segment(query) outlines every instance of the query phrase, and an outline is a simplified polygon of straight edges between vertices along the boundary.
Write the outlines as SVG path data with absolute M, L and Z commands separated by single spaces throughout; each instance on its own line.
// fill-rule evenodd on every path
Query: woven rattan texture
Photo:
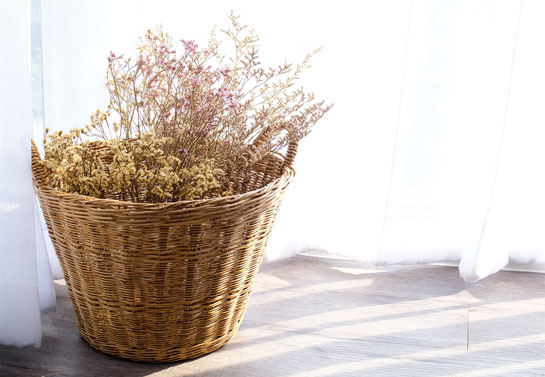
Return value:
M 261 164 L 244 184 L 248 192 L 233 196 L 203 200 L 156 204 L 123 202 L 112 199 L 98 199 L 80 195 L 64 193 L 50 187 L 37 150 L 33 144 L 32 164 L 35 187 L 53 244 L 61 264 L 81 335 L 93 347 L 105 353 L 134 360 L 152 362 L 168 362 L 197 357 L 213 351 L 225 344 L 237 331 L 242 319 L 255 277 L 283 195 L 294 174 L 290 166 L 297 148 L 291 147 L 285 159 L 274 157 Z

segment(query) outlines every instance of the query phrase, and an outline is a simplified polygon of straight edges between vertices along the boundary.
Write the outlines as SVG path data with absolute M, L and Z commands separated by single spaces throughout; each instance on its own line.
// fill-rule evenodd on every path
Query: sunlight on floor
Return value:
M 396 377 L 534 377 L 541 376 L 545 367 L 545 275 L 503 272 L 475 284 L 463 283 L 456 268 L 435 266 L 390 266 L 377 268 L 360 262 L 300 256 L 286 261 L 264 266 L 259 275 L 240 331 L 224 347 L 204 357 L 180 363 L 161 365 L 133 363 L 108 357 L 91 349 L 79 336 L 68 299 L 64 280 L 56 280 L 58 312 L 45 315 L 46 326 L 45 347 L 33 353 L 29 363 L 39 365 L 40 371 L 57 367 L 59 348 L 68 361 L 66 367 L 85 374 L 85 365 L 96 362 L 105 371 L 104 375 L 163 377 L 197 376 L 208 377 Z M 3 361 L 13 364 L 19 355 Z M 0 375 L 2 358 L 0 351 Z
M 353 275 L 358 275 L 373 274 L 385 272 L 388 270 L 370 269 L 357 268 L 337 267 L 333 267 L 331 268 L 340 272 L 347 273 Z

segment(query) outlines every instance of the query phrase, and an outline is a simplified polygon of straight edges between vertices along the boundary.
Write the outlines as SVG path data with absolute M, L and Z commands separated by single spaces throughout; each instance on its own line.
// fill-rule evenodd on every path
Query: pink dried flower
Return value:
M 183 44 L 187 53 L 194 53 L 198 49 L 198 45 L 192 40 L 180 40 Z

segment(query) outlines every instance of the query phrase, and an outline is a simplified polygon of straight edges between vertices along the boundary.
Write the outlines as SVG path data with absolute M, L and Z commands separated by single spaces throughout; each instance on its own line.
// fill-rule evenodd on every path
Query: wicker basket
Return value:
M 295 174 L 291 166 L 298 144 L 291 143 L 284 158 L 274 156 L 261 163 L 244 183 L 247 193 L 212 199 L 155 204 L 125 202 L 112 199 L 100 199 L 62 192 L 49 186 L 37 149 L 33 142 L 32 163 L 34 183 L 52 241 L 61 264 L 80 333 L 91 346 L 105 353 L 134 360 L 152 362 L 168 362 L 197 357 L 218 349 L 237 333 L 283 194 Z

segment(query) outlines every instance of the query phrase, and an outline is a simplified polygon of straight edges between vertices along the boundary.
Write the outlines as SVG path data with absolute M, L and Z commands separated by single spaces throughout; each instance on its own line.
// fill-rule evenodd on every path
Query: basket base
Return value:
M 127 352 L 127 349 L 121 350 L 114 346 L 110 347 L 103 342 L 100 344 L 95 340 L 90 338 L 80 331 L 80 335 L 91 347 L 100 352 L 108 355 L 137 362 L 158 363 L 170 363 L 193 359 L 200 357 L 215 351 L 227 343 L 232 337 L 236 335 L 239 329 L 242 319 L 233 327 L 229 333 L 211 342 L 203 343 L 191 347 L 179 348 L 173 348 L 160 350 L 154 349 L 135 349 L 134 352 Z

